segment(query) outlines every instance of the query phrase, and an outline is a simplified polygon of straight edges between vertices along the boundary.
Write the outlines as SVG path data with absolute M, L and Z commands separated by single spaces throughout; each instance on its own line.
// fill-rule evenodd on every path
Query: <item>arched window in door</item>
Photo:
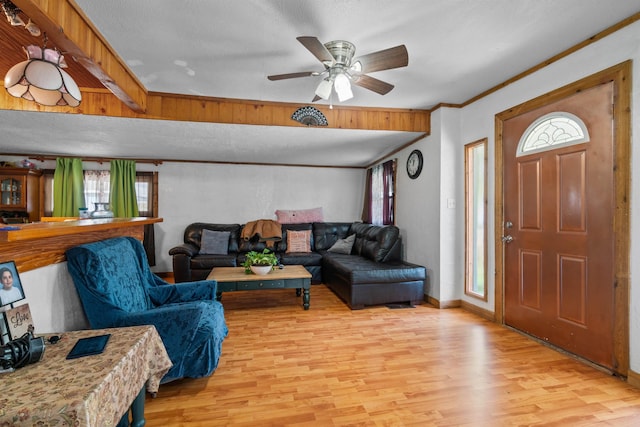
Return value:
M 576 144 L 585 143 L 589 141 L 589 134 L 585 124 L 579 117 L 567 112 L 554 112 L 545 115 L 539 118 L 531 124 L 523 134 L 519 142 L 516 155 L 517 157 L 539 152 Z

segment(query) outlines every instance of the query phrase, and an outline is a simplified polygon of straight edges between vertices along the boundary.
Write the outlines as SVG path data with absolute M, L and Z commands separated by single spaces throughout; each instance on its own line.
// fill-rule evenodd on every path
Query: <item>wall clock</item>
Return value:
M 413 150 L 408 157 L 406 167 L 408 175 L 411 179 L 416 179 L 420 174 L 422 170 L 423 166 L 423 158 L 422 154 L 420 150 Z

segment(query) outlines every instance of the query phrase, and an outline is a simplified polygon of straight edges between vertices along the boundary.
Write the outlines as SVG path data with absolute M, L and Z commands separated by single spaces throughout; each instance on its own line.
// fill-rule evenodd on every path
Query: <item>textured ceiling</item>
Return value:
M 370 74 L 396 86 L 385 96 L 355 86 L 354 97 L 344 105 L 370 107 L 429 109 L 438 104 L 464 102 L 640 11 L 640 0 L 611 1 L 595 0 L 302 0 L 193 0 L 186 3 L 166 0 L 74 0 L 148 91 L 229 98 L 310 104 L 320 76 L 269 82 L 266 75 L 323 70 L 319 61 L 295 39 L 299 36 L 314 36 L 323 42 L 340 39 L 355 43 L 358 56 L 404 43 L 409 51 L 409 66 Z M 56 114 L 1 112 L 0 123 L 6 133 L 20 135 L 25 125 L 35 130 L 31 137 L 1 141 L 0 152 L 133 157 L 191 160 L 365 166 L 418 137 L 415 133 L 342 130 L 185 123 L 87 117 L 68 117 Z

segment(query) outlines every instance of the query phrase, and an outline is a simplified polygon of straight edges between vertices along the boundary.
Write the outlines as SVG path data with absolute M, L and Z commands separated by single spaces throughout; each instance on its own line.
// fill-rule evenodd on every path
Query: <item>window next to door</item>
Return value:
M 486 284 L 487 276 L 486 272 L 487 264 L 487 201 L 486 197 L 487 189 L 486 167 L 487 163 L 486 150 L 488 140 L 484 139 L 465 145 L 465 294 L 487 301 L 487 291 Z

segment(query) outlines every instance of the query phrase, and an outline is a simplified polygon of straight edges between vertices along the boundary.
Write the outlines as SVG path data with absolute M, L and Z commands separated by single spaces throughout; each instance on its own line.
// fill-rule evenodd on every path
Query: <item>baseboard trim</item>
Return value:
M 461 300 L 440 301 L 430 296 L 426 295 L 425 296 L 425 301 L 430 304 L 439 309 L 457 308 L 461 306 Z
M 463 300 L 461 304 L 461 308 L 472 313 L 492 322 L 495 322 L 495 313 L 467 302 Z
M 640 373 L 638 373 L 630 369 L 628 370 L 627 379 L 627 383 L 632 386 L 640 389 Z

